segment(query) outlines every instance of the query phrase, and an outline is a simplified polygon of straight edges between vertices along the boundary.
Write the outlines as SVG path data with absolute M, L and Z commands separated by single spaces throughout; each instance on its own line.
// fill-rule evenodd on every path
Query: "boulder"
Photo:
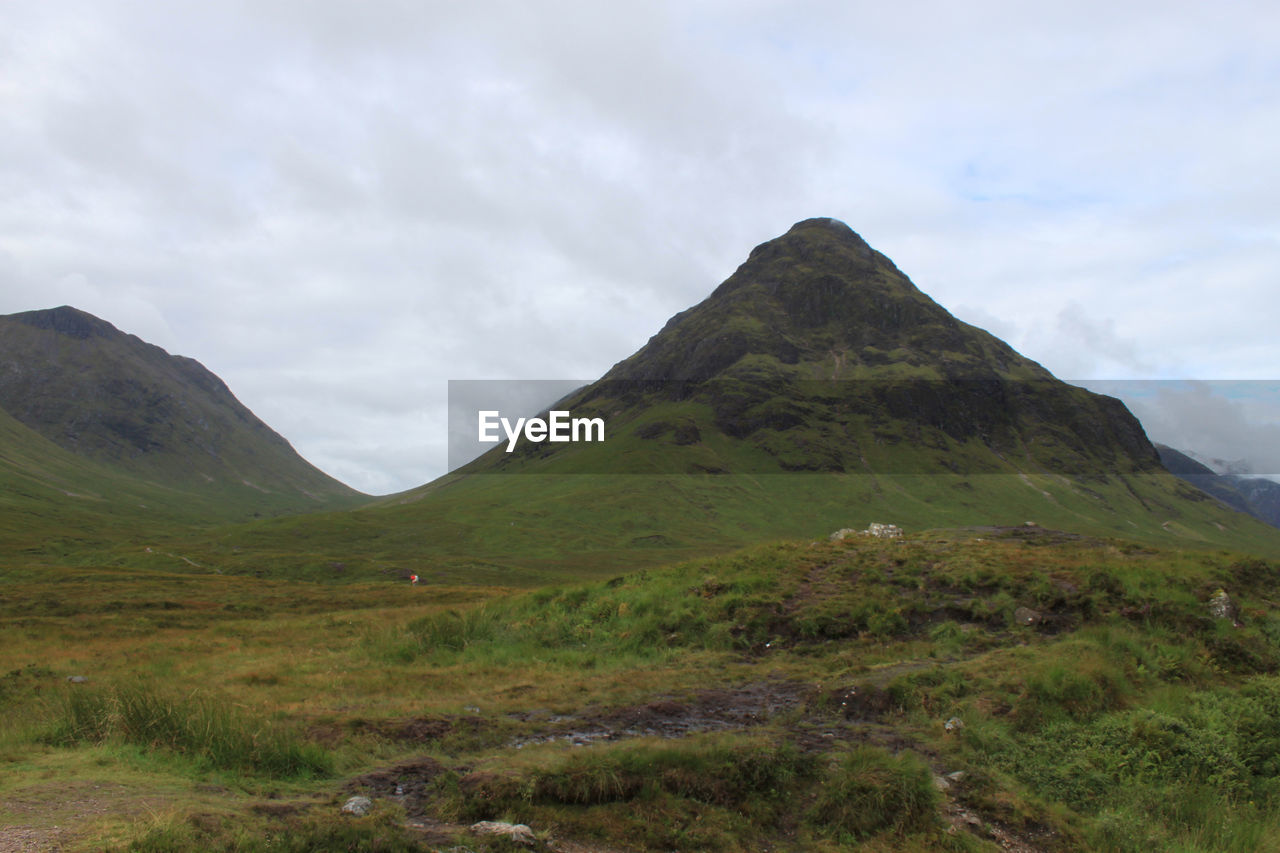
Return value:
M 507 837 L 518 843 L 529 845 L 534 844 L 536 840 L 532 830 L 526 825 L 492 821 L 481 821 L 470 826 L 470 831 L 477 835 L 486 835 Z
M 1219 589 L 1210 600 L 1208 606 L 1210 616 L 1216 619 L 1224 619 L 1236 624 L 1238 613 L 1236 606 L 1225 590 Z
M 1024 626 L 1033 626 L 1039 624 L 1042 620 L 1042 616 L 1038 611 L 1025 607 L 1018 607 L 1014 612 L 1014 620 L 1017 625 Z
M 364 816 L 371 810 L 373 803 L 368 797 L 360 796 L 353 796 L 346 801 L 342 807 L 341 812 L 345 814 L 349 814 L 357 816 Z

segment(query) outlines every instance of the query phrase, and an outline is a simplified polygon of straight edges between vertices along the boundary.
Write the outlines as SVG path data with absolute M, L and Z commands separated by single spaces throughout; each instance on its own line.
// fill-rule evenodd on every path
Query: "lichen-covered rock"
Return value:
M 364 816 L 371 810 L 373 803 L 368 797 L 360 796 L 353 796 L 346 801 L 342 807 L 342 813 L 357 816 Z
M 532 830 L 526 825 L 492 821 L 481 821 L 470 826 L 470 831 L 475 834 L 482 835 L 502 836 L 507 837 L 518 843 L 529 845 L 534 844 L 536 840 Z
M 1234 603 L 1225 590 L 1219 589 L 1210 600 L 1208 605 L 1210 616 L 1216 619 L 1222 619 L 1229 620 L 1234 623 L 1237 621 L 1238 612 Z
M 830 534 L 829 539 L 831 541 L 841 541 L 850 536 L 854 535 L 858 532 L 852 528 L 843 528 Z

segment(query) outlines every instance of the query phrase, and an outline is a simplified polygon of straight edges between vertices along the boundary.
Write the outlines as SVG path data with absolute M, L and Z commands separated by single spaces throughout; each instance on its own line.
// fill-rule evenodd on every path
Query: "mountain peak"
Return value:
M 794 224 L 785 234 L 761 244 L 753 249 L 748 260 L 765 260 L 776 257 L 798 254 L 813 257 L 818 253 L 837 254 L 848 252 L 868 262 L 877 254 L 863 238 L 842 220 L 830 217 L 817 217 L 803 220 Z M 887 262 L 887 258 L 880 257 Z
M 115 326 L 93 315 L 71 306 L 64 305 L 55 308 L 29 311 L 8 315 L 10 319 L 35 328 L 56 332 L 76 339 L 85 340 L 94 337 L 112 338 L 124 335 Z
M 785 233 L 756 247 L 742 265 L 702 303 L 676 315 L 643 350 L 616 367 L 609 378 L 696 380 L 712 379 L 747 356 L 765 356 L 800 368 L 808 377 L 831 379 L 863 378 L 893 364 L 892 370 L 949 379 L 958 373 L 990 375 L 992 369 L 1045 376 L 1042 370 L 995 339 L 961 323 L 921 291 L 886 257 L 840 220 L 823 217 L 799 221 Z
M 824 233 L 841 239 L 866 245 L 862 238 L 845 222 L 833 217 L 814 217 L 797 222 L 788 230 L 787 235 L 793 235 L 809 233 Z

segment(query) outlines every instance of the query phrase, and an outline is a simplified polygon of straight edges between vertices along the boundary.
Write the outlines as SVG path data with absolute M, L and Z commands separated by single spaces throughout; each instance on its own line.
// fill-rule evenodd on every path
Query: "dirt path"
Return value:
M 44 851 L 56 851 L 61 849 L 61 841 L 66 831 L 56 827 L 49 827 L 18 825 L 0 826 L 0 853 L 44 853 Z

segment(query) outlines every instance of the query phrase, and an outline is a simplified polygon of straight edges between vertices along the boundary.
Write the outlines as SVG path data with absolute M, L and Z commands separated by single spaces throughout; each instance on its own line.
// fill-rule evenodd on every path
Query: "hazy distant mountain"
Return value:
M 1199 461 L 1198 455 L 1177 450 L 1168 446 L 1156 444 L 1163 465 L 1172 473 L 1236 509 L 1250 514 L 1259 519 L 1280 528 L 1280 483 L 1260 477 L 1251 477 L 1233 473 L 1222 473 Z M 1233 467 L 1237 470 L 1248 467 L 1243 463 L 1234 463 Z
M 244 407 L 219 378 L 193 359 L 174 356 L 83 311 L 65 306 L 0 317 L 0 407 L 17 421 L 68 453 L 94 463 L 94 471 L 115 471 L 141 482 L 165 487 L 170 501 L 182 502 L 185 496 L 230 515 L 301 510 L 352 504 L 360 494 L 310 465 L 282 438 Z

